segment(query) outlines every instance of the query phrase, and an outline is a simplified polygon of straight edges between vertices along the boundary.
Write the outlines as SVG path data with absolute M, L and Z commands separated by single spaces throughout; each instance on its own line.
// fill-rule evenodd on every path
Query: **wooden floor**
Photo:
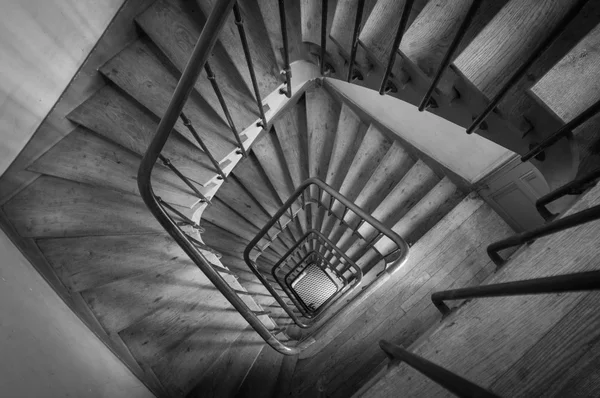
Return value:
M 600 395 L 600 318 L 597 307 L 600 294 L 596 292 L 583 292 L 500 298 L 477 299 L 467 303 L 441 323 L 434 331 L 410 347 L 411 351 L 505 397 L 591 397 Z M 597 270 L 600 244 L 600 223 L 596 221 L 540 239 L 511 259 L 488 283 L 496 283 L 558 275 L 575 272 Z M 436 397 L 453 395 L 406 365 L 400 365 L 389 373 L 363 395 L 371 397 L 395 397 L 399 394 L 408 397 Z M 576 212 L 600 204 L 600 187 L 596 187 L 585 195 L 567 214 Z

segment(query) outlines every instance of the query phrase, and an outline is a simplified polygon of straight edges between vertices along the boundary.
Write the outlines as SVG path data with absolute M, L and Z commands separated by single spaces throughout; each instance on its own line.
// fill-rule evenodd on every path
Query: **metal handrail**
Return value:
M 580 194 L 585 190 L 595 186 L 600 178 L 600 167 L 587 175 L 581 178 L 572 181 L 543 196 L 536 201 L 536 208 L 542 217 L 547 221 L 553 219 L 556 215 L 549 211 L 546 206 L 552 202 L 566 195 Z
M 142 159 L 138 172 L 138 187 L 140 194 L 146 205 L 160 224 L 172 237 L 190 258 L 232 305 L 267 343 L 280 353 L 287 355 L 295 355 L 314 343 L 314 339 L 310 338 L 300 343 L 283 343 L 260 321 L 258 317 L 234 291 L 190 240 L 169 215 L 159 202 L 153 190 L 151 178 L 152 171 L 166 143 L 201 72 L 234 5 L 235 0 L 221 0 L 216 2 L 207 20 L 173 94 L 172 98 L 163 117 L 160 121 L 155 135 Z
M 470 398 L 495 398 L 499 396 L 489 391 L 470 381 L 455 374 L 440 366 L 404 349 L 404 348 L 382 340 L 378 343 L 382 349 L 391 361 L 391 365 L 396 365 L 403 362 L 459 397 Z
M 444 303 L 444 300 L 454 300 L 478 298 L 493 297 L 502 297 L 520 295 L 549 294 L 552 293 L 575 292 L 590 290 L 600 290 L 600 271 L 583 272 L 533 279 L 456 289 L 437 292 L 432 294 L 431 298 L 433 303 L 440 311 L 444 315 L 448 315 L 451 311 L 449 307 Z
M 600 111 L 600 99 L 580 114 L 557 130 L 557 131 L 547 137 L 539 144 L 534 147 L 526 154 L 521 157 L 521 161 L 523 162 L 527 161 L 536 156 L 565 136 L 573 130 L 580 126 Z
M 504 265 L 506 261 L 498 253 L 499 251 L 530 242 L 542 237 L 571 228 L 596 220 L 600 219 L 600 205 L 598 205 L 578 212 L 533 229 L 512 236 L 492 244 L 488 246 L 487 251 L 489 256 L 498 267 Z
M 452 60 L 453 56 L 471 23 L 476 13 L 482 2 L 482 0 L 473 0 L 466 15 L 458 29 L 458 30 L 454 38 L 445 54 L 432 82 L 418 107 L 418 111 L 424 111 L 431 103 L 432 99 L 432 95 L 438 84 L 440 79 Z

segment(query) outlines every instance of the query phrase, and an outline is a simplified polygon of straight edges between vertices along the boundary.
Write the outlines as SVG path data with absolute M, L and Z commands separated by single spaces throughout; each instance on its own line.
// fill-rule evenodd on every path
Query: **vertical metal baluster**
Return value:
M 529 68 L 549 47 L 571 21 L 578 13 L 588 0 L 579 0 L 569 11 L 544 40 L 530 55 L 527 60 L 523 63 L 494 97 L 482 113 L 474 119 L 473 123 L 466 130 L 467 134 L 473 133 L 479 126 L 496 107 L 508 92 L 526 73 Z
M 333 196 L 331 194 L 330 197 L 328 213 L 330 217 L 332 214 L 332 209 L 334 201 L 335 200 Z
M 358 0 L 356 16 L 353 35 L 352 42 L 349 65 L 348 70 L 347 81 L 350 82 L 354 79 L 354 66 L 358 45 L 358 41 L 359 35 L 361 28 L 361 24 L 363 12 L 364 8 L 365 0 Z
M 206 145 L 204 143 L 193 126 L 189 118 L 182 112 L 179 117 L 182 119 L 183 123 L 194 137 L 203 150 L 209 158 L 211 162 L 217 171 L 220 175 L 220 178 L 227 182 L 227 178 L 216 159 L 213 156 Z
M 430 101 L 434 101 L 431 97 L 436 87 L 444 72 L 450 63 L 454 54 L 472 21 L 478 9 L 482 2 L 482 0 L 473 0 L 469 9 L 446 53 L 439 67 L 433 80 L 421 102 L 418 108 L 419 111 L 423 111 L 426 107 L 430 106 Z
M 342 215 L 340 219 L 339 220 L 339 224 L 337 225 L 341 226 L 344 222 L 344 219 L 348 212 L 348 207 L 344 206 L 344 210 Z
M 414 0 L 406 0 L 404 6 L 400 22 L 390 53 L 389 61 L 380 87 L 379 93 L 383 96 L 386 92 L 387 82 L 390 77 L 399 47 L 407 24 L 409 16 Z
M 237 25 L 245 56 L 247 62 L 252 83 L 261 118 L 261 122 L 259 122 L 259 127 L 267 128 L 267 121 L 265 116 L 261 97 L 256 77 L 250 52 L 245 32 L 244 24 L 238 3 L 236 2 L 233 7 L 233 11 L 236 25 Z
M 233 133 L 240 148 L 240 153 L 244 156 L 242 157 L 247 157 L 247 152 L 242 143 L 241 138 L 237 130 L 226 103 L 216 80 L 216 76 L 212 70 L 208 62 L 207 61 L 204 67 L 208 78 L 211 83 L 228 123 Z
M 281 72 L 282 75 L 285 75 L 286 83 L 286 88 L 280 89 L 279 93 L 286 95 L 286 97 L 291 98 L 292 94 L 292 88 L 291 83 L 292 73 L 290 65 L 288 41 L 287 30 L 286 15 L 285 10 L 285 0 L 279 0 L 279 10 L 280 22 L 282 33 L 284 64 L 284 68 Z
M 173 207 L 168 203 L 164 201 L 161 197 L 156 197 L 157 200 L 161 205 L 169 210 L 174 213 L 181 218 L 182 218 L 184 223 L 190 225 L 200 233 L 204 233 L 206 231 L 200 225 L 193 221 L 185 215 Z
M 328 0 L 322 0 L 322 4 L 321 27 L 321 44 L 320 55 L 321 59 L 320 72 L 322 76 L 326 73 L 325 66 L 326 47 L 327 35 L 327 22 L 328 4 Z
M 159 154 L 159 158 L 163 163 L 166 166 L 172 171 L 189 187 L 193 190 L 195 194 L 199 197 L 201 201 L 210 204 L 211 202 L 192 184 L 190 180 L 186 177 L 173 165 L 169 159 L 165 157 L 161 154 Z

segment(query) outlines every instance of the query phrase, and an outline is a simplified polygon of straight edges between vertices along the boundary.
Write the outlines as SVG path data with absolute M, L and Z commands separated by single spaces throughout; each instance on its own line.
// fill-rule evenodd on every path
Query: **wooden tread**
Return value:
M 156 54 L 157 49 L 153 49 L 151 44 L 146 40 L 140 39 L 129 46 L 114 57 L 99 69 L 101 73 L 159 117 L 163 116 L 177 83 L 178 79 Z M 190 120 L 196 130 L 216 159 L 223 159 L 235 150 L 236 145 L 235 140 L 229 128 L 197 93 L 193 92 L 186 103 L 183 112 Z M 180 119 L 176 124 L 176 129 L 195 145 L 198 145 L 194 137 L 183 124 Z
M 126 94 L 108 84 L 98 91 L 69 114 L 69 119 L 87 128 L 121 146 L 141 156 L 144 155 L 158 127 L 158 118 Z M 216 172 L 208 157 L 198 148 L 177 132 L 173 131 L 161 153 L 166 157 L 187 177 L 196 182 L 203 185 L 213 178 Z
M 183 71 L 196 43 L 205 22 L 199 8 L 192 2 L 158 0 L 135 20 L 152 40 L 171 61 L 179 71 Z M 217 42 L 208 61 L 214 73 L 220 90 L 228 107 L 235 125 L 239 132 L 251 125 L 259 118 L 258 110 L 251 93 L 246 86 L 238 70 L 228 57 L 221 44 Z M 209 79 L 204 71 L 195 85 L 196 89 L 206 102 L 221 118 L 223 122 L 227 124 L 227 120 Z

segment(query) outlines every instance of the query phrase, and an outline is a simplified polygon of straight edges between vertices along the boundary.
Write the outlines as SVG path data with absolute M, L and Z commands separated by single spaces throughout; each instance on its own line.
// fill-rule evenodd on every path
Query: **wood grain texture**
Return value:
M 399 49 L 405 60 L 414 64 L 427 78 L 433 78 L 440 64 L 457 32 L 459 27 L 473 2 L 469 0 L 449 2 L 437 0 L 428 2 L 405 33 Z M 483 1 L 456 50 L 453 59 L 457 57 L 508 1 Z M 452 88 L 451 76 L 447 74 L 438 85 L 438 89 L 450 94 Z
M 285 8 L 288 37 L 288 43 L 290 62 L 306 59 L 305 50 L 302 45 L 301 26 L 300 2 L 293 0 L 285 0 Z M 259 7 L 264 24 L 268 32 L 268 37 L 278 65 L 283 66 L 283 41 L 278 7 L 275 7 L 270 0 L 256 0 Z
M 256 74 L 257 81 L 262 98 L 274 91 L 281 83 L 278 78 L 279 74 L 274 53 L 269 41 L 265 39 L 268 35 L 256 0 L 250 0 L 239 3 L 252 60 Z M 239 36 L 238 29 L 234 21 L 233 12 L 229 17 L 222 30 L 219 39 L 231 61 L 236 67 L 246 83 L 248 90 L 254 93 L 247 64 Z M 209 15 L 217 0 L 209 0 L 197 3 L 205 17 Z
M 303 97 L 298 103 L 275 122 L 274 129 L 281 147 L 294 187 L 296 188 L 304 181 L 309 178 L 309 157 L 306 102 Z
M 195 3 L 182 1 L 157 1 L 142 14 L 135 19 L 152 40 L 171 61 L 179 71 L 183 71 L 196 43 L 204 24 L 202 13 Z M 253 102 L 252 97 L 236 67 L 229 59 L 221 44 L 217 43 L 208 61 L 215 75 L 221 92 L 229 109 L 235 126 L 241 131 L 256 121 L 259 117 L 257 107 Z M 204 71 L 194 86 L 206 102 L 221 118 L 223 122 L 227 122 L 224 113 L 213 88 Z
M 546 335 L 549 340 L 557 325 L 566 325 L 560 321 L 567 318 L 583 302 L 588 293 L 572 293 L 561 295 L 521 296 L 480 300 L 469 302 L 411 350 L 483 386 L 490 386 L 530 352 Z M 526 279 L 589 270 L 595 268 L 598 242 L 598 224 L 590 223 L 539 240 L 515 257 L 492 278 L 489 283 Z M 371 389 L 368 396 L 386 396 L 395 382 L 400 383 L 408 396 L 414 396 L 418 394 L 437 395 L 441 393 L 440 388 L 402 365 Z M 567 213 L 574 213 L 599 202 L 600 189 L 594 188 Z M 510 388 L 526 387 L 529 380 L 524 373 L 523 384 L 514 385 Z M 570 321 L 570 325 L 575 326 L 578 322 Z M 489 312 L 492 304 L 495 311 Z M 477 318 L 477 327 L 472 326 Z
M 40 249 L 62 281 L 71 291 L 78 292 L 101 286 L 118 280 L 132 277 L 157 270 L 165 271 L 171 267 L 171 262 L 187 257 L 181 248 L 168 236 L 164 234 L 148 235 L 112 236 L 41 239 L 36 241 Z
M 128 194 L 139 195 L 137 184 L 137 175 L 141 157 L 92 133 L 88 130 L 80 127 L 67 136 L 32 164 L 29 169 L 36 172 L 90 185 L 114 190 Z M 157 195 L 167 202 L 184 206 L 191 207 L 198 199 L 195 193 L 179 178 L 175 174 L 163 167 L 155 167 L 152 176 L 153 187 Z
M 362 123 L 360 119 L 346 104 L 342 103 L 334 141 L 326 177 L 326 183 L 338 191 L 352 163 L 353 157 L 352 155 L 358 151 L 368 127 L 368 126 Z
M 236 397 L 245 398 L 273 397 L 284 357 L 285 356 L 272 349 L 269 345 L 264 345 L 253 365 L 243 382 L 240 388 L 236 394 Z
M 92 235 L 112 235 L 162 232 L 162 228 L 149 211 L 139 197 L 48 176 L 42 176 L 15 197 L 4 206 L 6 214 L 22 237 L 54 237 Z
M 163 64 L 148 41 L 140 39 L 129 46 L 100 68 L 100 72 L 156 115 L 162 118 L 179 79 Z M 183 110 L 209 149 L 218 160 L 230 154 L 235 148 L 234 138 L 227 126 L 196 92 L 190 96 Z M 195 139 L 179 119 L 175 126 L 189 141 L 197 145 Z
M 520 65 L 526 58 L 547 35 L 550 30 L 573 5 L 574 1 L 548 1 L 532 3 L 528 1 L 520 0 L 511 2 L 499 12 L 470 45 L 457 57 L 454 64 L 468 80 L 490 99 L 508 80 L 514 71 L 515 65 Z
M 140 155 L 144 155 L 158 127 L 158 118 L 126 94 L 111 85 L 107 85 L 101 89 L 71 112 L 67 117 L 72 121 L 82 125 L 102 136 Z M 177 132 L 173 131 L 161 153 L 171 161 L 185 176 L 203 185 L 214 177 L 216 171 L 206 154 Z
M 193 390 L 189 393 L 188 397 L 230 397 L 235 396 L 248 372 L 257 359 L 264 345 L 262 339 L 251 329 L 246 329 L 239 336 L 223 354 L 215 360 L 211 368 L 202 377 Z
M 378 166 L 392 144 L 391 140 L 386 137 L 372 124 L 366 133 L 358 150 L 355 154 L 350 167 L 339 190 L 339 192 L 351 201 L 354 201 L 361 191 L 364 186 Z M 322 232 L 328 235 L 333 227 L 333 218 L 329 222 L 324 224 Z
M 360 34 L 359 39 L 362 44 L 380 65 L 387 65 L 394 38 L 399 25 L 404 5 L 404 1 L 386 0 L 379 0 L 376 4 L 365 23 Z

